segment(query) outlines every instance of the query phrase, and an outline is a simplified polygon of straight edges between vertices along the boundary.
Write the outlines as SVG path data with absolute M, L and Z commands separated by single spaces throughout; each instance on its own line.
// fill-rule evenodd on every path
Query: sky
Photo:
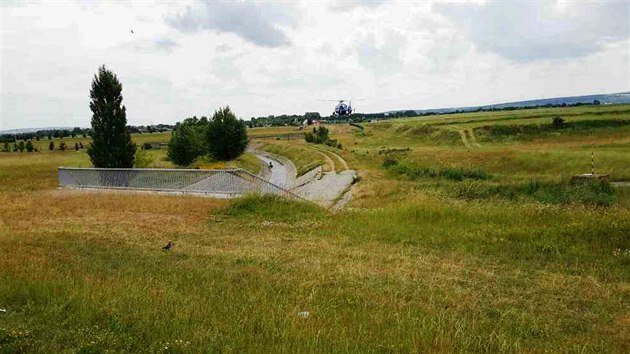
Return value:
M 335 104 L 322 99 L 361 99 L 353 104 L 356 111 L 363 112 L 479 105 L 530 99 L 630 91 L 630 1 L 415 1 L 206 1 L 62 1 L 20 2 L 1 0 L 0 102 L 1 106 L 0 129 L 90 126 L 89 91 L 92 79 L 101 64 L 116 73 L 122 84 L 129 125 L 174 123 L 190 116 L 211 116 L 216 109 L 228 104 L 240 118 L 313 112 L 329 115 Z

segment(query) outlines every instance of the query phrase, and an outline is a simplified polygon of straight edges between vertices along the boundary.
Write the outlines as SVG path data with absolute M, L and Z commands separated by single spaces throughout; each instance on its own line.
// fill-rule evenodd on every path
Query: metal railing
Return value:
M 154 168 L 138 169 L 106 168 L 84 168 L 58 167 L 59 186 L 71 188 L 86 188 L 151 191 L 190 194 L 201 194 L 219 197 L 233 197 L 251 193 L 273 194 L 291 198 L 300 199 L 300 197 L 287 190 L 265 180 L 243 169 L 202 170 L 198 169 L 158 169 Z

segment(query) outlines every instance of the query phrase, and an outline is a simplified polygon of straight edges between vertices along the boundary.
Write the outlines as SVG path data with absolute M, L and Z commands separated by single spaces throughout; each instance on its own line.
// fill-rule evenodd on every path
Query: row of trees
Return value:
M 210 120 L 205 117 L 198 118 L 196 117 L 188 118 L 176 125 L 168 145 L 168 158 L 177 165 L 184 166 L 191 164 L 195 159 L 207 155 L 218 160 L 230 160 L 238 157 L 245 151 L 248 141 L 246 126 L 242 120 L 237 119 L 228 106 L 216 111 Z
M 24 141 L 25 143 L 29 140 L 34 140 L 39 141 L 47 138 L 48 140 L 57 139 L 82 137 L 85 138 L 92 135 L 92 128 L 82 128 L 76 127 L 71 130 L 69 129 L 46 129 L 33 132 L 18 133 L 4 134 L 0 134 L 0 143 L 9 142 L 16 142 L 20 140 Z M 169 131 L 173 129 L 175 125 L 161 124 L 156 125 L 142 126 L 126 126 L 130 133 L 136 133 L 140 134 L 147 133 L 157 133 Z
M 33 145 L 32 141 L 30 140 L 23 142 L 25 141 L 14 142 L 11 147 L 8 141 L 3 143 L 2 152 L 22 152 L 26 151 L 28 152 L 39 151 L 39 149 Z M 75 141 L 74 147 L 75 151 L 80 151 L 78 150 L 85 148 L 81 142 L 77 143 Z M 66 143 L 62 141 L 59 145 L 59 150 L 64 151 L 67 147 Z M 48 149 L 52 151 L 55 149 L 55 144 L 52 140 L 48 145 Z
M 92 142 L 87 151 L 93 166 L 100 168 L 133 168 L 137 148 L 136 144 L 132 142 L 129 129 L 126 124 L 126 109 L 123 104 L 122 85 L 114 73 L 101 66 L 93 79 L 90 94 L 90 108 L 93 114 L 91 122 Z M 188 165 L 200 156 L 209 155 L 218 160 L 228 160 L 238 157 L 245 151 L 248 141 L 246 127 L 243 121 L 236 118 L 228 106 L 216 111 L 209 121 L 205 116 L 199 119 L 195 117 L 186 119 L 174 127 L 168 146 L 168 156 L 175 164 L 184 166 Z
M 4 134 L 0 135 L 0 141 L 9 142 L 21 140 L 25 142 L 29 140 L 34 140 L 38 141 L 46 138 L 51 141 L 54 138 L 61 138 L 72 137 L 70 138 L 81 137 L 86 138 L 90 133 L 90 128 L 81 128 L 77 127 L 71 130 L 67 129 L 53 129 L 39 130 L 35 132 L 22 133 L 10 134 Z
M 25 151 L 29 152 L 38 151 L 36 147 L 34 147 L 34 146 L 30 140 L 25 143 L 24 141 L 20 141 L 19 143 L 13 143 L 13 144 L 12 148 L 8 142 L 4 142 L 2 150 L 2 152 L 11 152 L 9 151 L 17 152 L 21 152 Z

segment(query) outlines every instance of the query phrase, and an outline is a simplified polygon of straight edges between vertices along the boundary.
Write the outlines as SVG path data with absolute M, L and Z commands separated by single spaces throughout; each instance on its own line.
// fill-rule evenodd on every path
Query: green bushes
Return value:
M 554 117 L 552 120 L 552 127 L 555 129 L 560 129 L 564 128 L 566 123 L 564 119 L 558 116 L 559 117 Z
M 248 138 L 245 123 L 241 120 L 237 119 L 233 112 L 227 106 L 216 111 L 213 116 L 208 125 L 206 142 L 208 150 L 213 157 L 219 160 L 225 161 L 237 158 L 244 153 L 248 144 Z
M 205 143 L 205 136 L 207 128 L 207 119 L 203 118 L 199 120 L 195 117 L 186 119 L 182 123 L 178 123 L 172 133 L 168 146 L 167 157 L 174 163 L 180 166 L 186 166 L 192 163 L 198 157 L 203 155 L 208 152 Z
M 245 151 L 248 141 L 245 125 L 242 120 L 238 120 L 228 106 L 216 111 L 210 121 L 205 116 L 200 119 L 195 117 L 189 118 L 178 124 L 173 131 L 168 146 L 168 158 L 177 165 L 184 166 L 189 165 L 196 159 L 209 153 L 214 159 L 226 161 L 237 158 Z
M 509 185 L 495 185 L 471 184 L 457 187 L 454 192 L 455 196 L 462 199 L 473 200 L 487 199 L 494 197 L 498 197 L 511 200 L 518 200 L 524 197 L 548 204 L 579 204 L 602 207 L 608 207 L 613 205 L 616 201 L 615 189 L 607 181 L 587 181 L 574 183 L 562 182 L 558 183 L 548 182 L 531 181 L 525 184 Z
M 305 141 L 309 143 L 322 144 L 340 149 L 342 148 L 342 145 L 335 140 L 329 137 L 329 130 L 325 127 L 314 127 L 312 132 L 306 132 L 304 136 L 305 137 Z
M 447 167 L 437 168 L 432 168 L 422 167 L 411 164 L 400 162 L 394 158 L 388 157 L 383 162 L 382 166 L 396 175 L 403 176 L 410 180 L 417 180 L 421 178 L 436 178 L 443 177 L 451 180 L 460 181 L 465 179 L 484 180 L 491 178 L 491 175 L 479 169 L 470 169 Z
M 589 131 L 596 128 L 612 128 L 621 127 L 626 125 L 630 125 L 630 120 L 603 119 L 566 122 L 562 117 L 554 117 L 550 124 L 492 125 L 479 127 L 474 129 L 474 133 L 482 136 L 486 136 L 489 139 L 499 139 L 513 137 L 517 136 L 523 138 L 530 139 L 539 136 L 551 133 L 555 131 L 574 132 Z

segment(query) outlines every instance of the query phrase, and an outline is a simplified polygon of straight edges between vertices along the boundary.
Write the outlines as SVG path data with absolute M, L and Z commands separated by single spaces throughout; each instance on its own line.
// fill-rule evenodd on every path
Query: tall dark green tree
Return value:
M 231 160 L 241 155 L 245 150 L 248 144 L 248 140 L 245 123 L 241 120 L 237 119 L 228 106 L 227 106 L 216 111 L 208 125 L 207 134 L 207 138 L 208 150 L 213 157 L 219 160 Z
M 131 140 L 130 134 L 127 128 L 126 109 L 122 102 L 122 85 L 114 73 L 101 65 L 93 79 L 90 94 L 90 108 L 93 114 L 91 122 L 93 143 L 88 147 L 87 152 L 94 167 L 105 168 L 133 168 L 136 146 Z

